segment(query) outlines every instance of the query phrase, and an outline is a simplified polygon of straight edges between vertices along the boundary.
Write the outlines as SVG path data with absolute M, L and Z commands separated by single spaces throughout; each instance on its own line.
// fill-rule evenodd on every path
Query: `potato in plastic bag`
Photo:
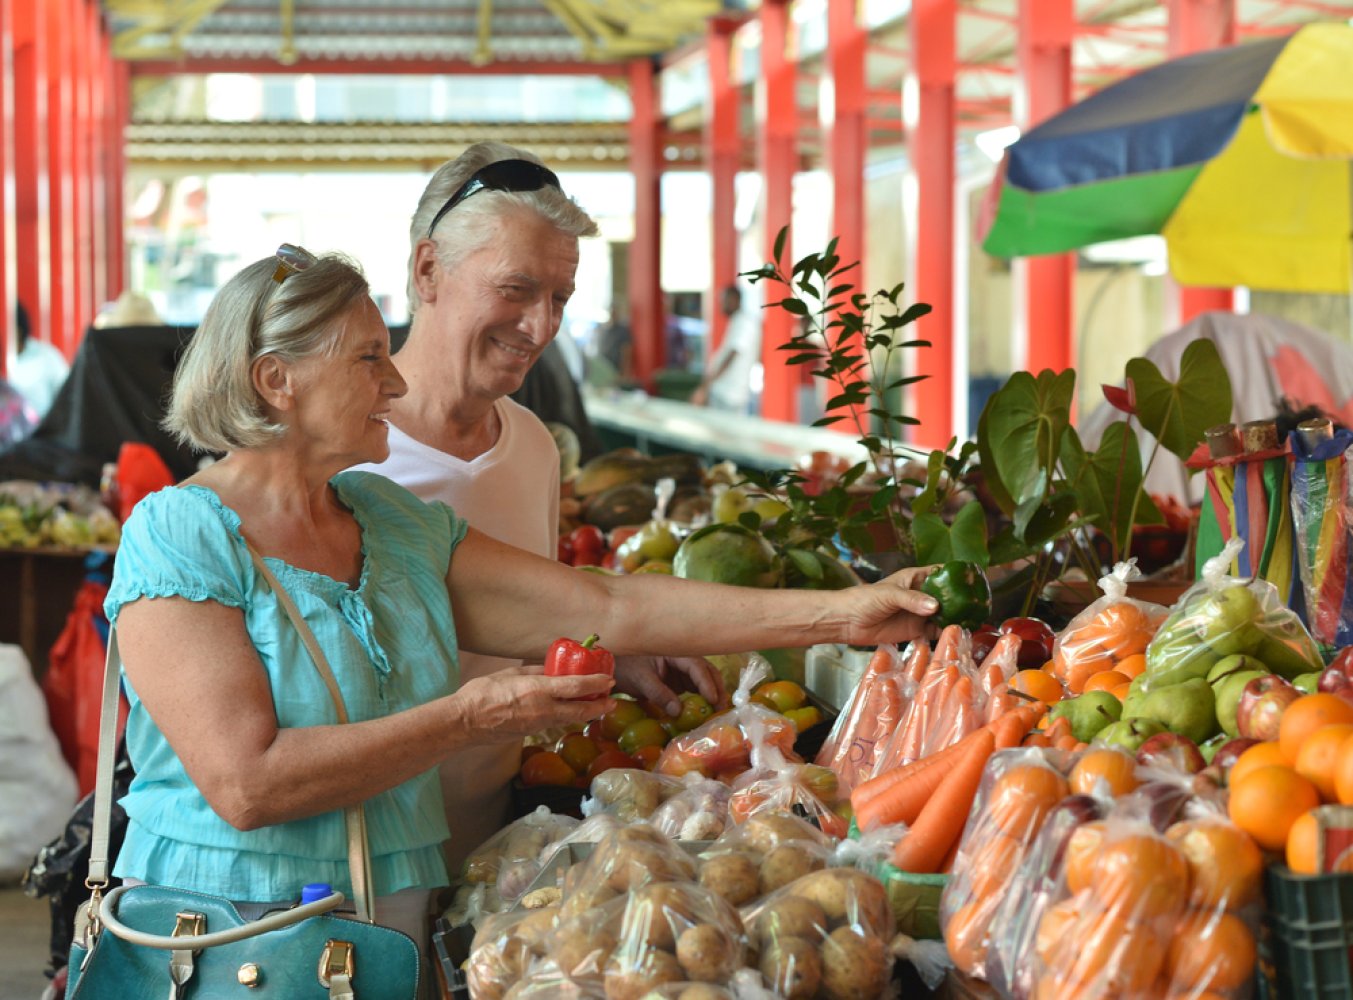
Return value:
M 598 774 L 591 782 L 589 797 L 582 799 L 581 810 L 584 817 L 590 817 L 603 811 L 613 813 L 620 822 L 626 823 L 647 821 L 663 802 L 682 791 L 686 787 L 679 779 L 635 768 L 612 768 Z
M 758 956 L 759 971 L 777 995 L 797 1000 L 846 997 L 873 1000 L 887 996 L 893 960 L 887 945 L 893 931 L 893 918 L 882 883 L 876 877 L 852 868 L 827 868 L 807 874 L 780 889 L 743 914 Z
M 1206 677 L 1225 657 L 1246 656 L 1253 664 L 1252 669 L 1278 674 L 1288 679 L 1323 669 L 1323 661 L 1314 640 L 1294 612 L 1280 603 L 1276 586 L 1264 580 L 1228 576 L 1230 564 L 1245 543 L 1239 538 L 1230 539 L 1219 555 L 1205 562 L 1200 579 L 1180 598 L 1146 650 L 1146 675 L 1140 686 L 1144 691 Z
M 633 824 L 616 829 L 598 842 L 586 859 L 568 869 L 563 886 L 563 913 L 570 917 L 651 883 L 695 880 L 696 866 L 690 855 L 673 841 L 646 824 Z
M 760 723 L 763 741 L 775 746 L 788 760 L 802 760 L 792 751 L 798 732 L 792 721 L 781 714 L 751 699 L 752 693 L 770 673 L 770 664 L 759 656 L 753 656 L 741 675 L 738 687 L 732 697 L 733 708 L 712 717 L 696 729 L 676 736 L 665 746 L 654 767 L 655 773 L 677 777 L 693 772 L 729 783 L 751 765 L 752 742 L 747 729 L 749 723 Z
M 832 841 L 816 827 L 800 817 L 784 813 L 763 812 L 753 815 L 746 823 L 732 827 L 700 853 L 698 880 L 734 905 L 742 907 L 776 890 L 803 875 L 826 867 L 832 852 Z
M 1116 670 L 1128 681 L 1141 674 L 1144 668 L 1144 656 L 1157 629 L 1168 614 L 1167 609 L 1157 604 L 1135 600 L 1126 596 L 1128 583 L 1141 576 L 1133 560 L 1119 563 L 1097 582 L 1103 595 L 1077 614 L 1054 641 L 1052 672 L 1073 695 L 1081 694 L 1090 678 L 1103 671 Z
M 466 882 L 496 884 L 500 898 L 510 906 L 538 875 L 547 846 L 565 836 L 580 824 L 574 817 L 553 813 L 543 804 L 532 812 L 510 823 L 473 852 L 465 862 L 463 878 Z
M 552 932 L 559 913 L 558 907 L 530 911 L 511 911 L 490 915 L 483 921 L 476 932 L 465 969 L 471 994 L 477 1000 L 503 1000 L 510 990 L 545 953 L 545 941 Z

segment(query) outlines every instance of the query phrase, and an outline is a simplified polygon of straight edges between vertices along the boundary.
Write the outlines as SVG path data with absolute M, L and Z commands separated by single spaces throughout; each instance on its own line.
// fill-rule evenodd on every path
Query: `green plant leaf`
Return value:
M 1087 517 L 1093 517 L 1100 529 L 1110 536 L 1116 559 L 1129 550 L 1133 521 L 1133 503 L 1143 481 L 1139 443 L 1135 433 L 1126 421 L 1117 421 L 1106 427 L 1098 449 L 1092 454 L 1086 452 L 1074 428 L 1068 428 L 1063 441 L 1062 460 L 1069 484 L 1080 499 L 1080 512 Z M 1160 523 L 1163 519 L 1148 496 L 1142 496 L 1137 505 L 1136 524 Z
M 957 560 L 973 562 L 985 567 L 989 564 L 985 514 L 978 501 L 971 501 L 961 508 L 951 524 L 946 524 L 936 513 L 930 512 L 915 515 L 911 527 L 917 564 L 922 565 Z
M 926 481 L 923 488 L 913 499 L 911 505 L 913 513 L 918 515 L 930 511 L 934 506 L 938 496 L 938 483 L 945 464 L 946 453 L 938 448 L 930 452 L 927 462 L 927 472 Z
M 1143 429 L 1154 435 L 1166 449 L 1181 459 L 1187 459 L 1202 440 L 1206 428 L 1229 421 L 1232 409 L 1232 391 L 1229 378 L 1213 341 L 1200 339 L 1189 344 L 1181 356 L 1179 381 L 1172 383 L 1163 376 L 1155 364 L 1144 358 L 1133 358 L 1126 364 L 1126 375 L 1133 380 L 1136 392 L 1137 415 Z
M 1078 509 L 1078 499 L 1072 491 L 1055 492 L 1045 500 L 1033 505 L 1027 510 L 1022 507 L 1016 512 L 1015 525 L 1016 534 L 1029 546 L 1039 547 L 1056 538 L 1070 529 Z
M 1075 372 L 1069 369 L 1057 373 L 1045 369 L 1036 377 L 1027 372 L 1017 372 L 990 397 L 979 421 L 977 437 L 980 457 L 990 489 L 999 506 L 1009 515 L 1028 501 L 1041 501 L 1056 469 L 1063 431 L 1069 424 L 1070 407 L 1074 394 Z
M 789 226 L 784 226 L 778 232 L 774 242 L 773 251 L 773 258 L 777 264 L 781 259 L 789 231 Z
M 823 575 L 823 568 L 821 564 L 811 551 L 798 548 L 788 548 L 785 553 L 786 557 L 793 563 L 798 572 L 808 579 L 816 581 L 821 579 Z

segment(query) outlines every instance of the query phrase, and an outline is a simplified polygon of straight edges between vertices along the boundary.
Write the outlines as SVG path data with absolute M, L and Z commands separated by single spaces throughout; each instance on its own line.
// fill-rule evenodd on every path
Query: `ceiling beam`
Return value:
M 504 60 L 480 66 L 465 60 L 407 59 L 362 59 L 298 58 L 294 63 L 286 64 L 266 58 L 202 57 L 184 57 L 173 59 L 135 60 L 129 64 L 133 78 L 221 73 L 344 75 L 519 75 L 624 77 L 627 71 L 622 63 L 562 61 Z

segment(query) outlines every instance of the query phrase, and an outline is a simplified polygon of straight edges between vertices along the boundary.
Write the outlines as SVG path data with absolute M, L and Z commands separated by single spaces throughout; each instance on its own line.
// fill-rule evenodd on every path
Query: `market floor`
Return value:
M 47 900 L 31 900 L 14 884 L 0 885 L 0 1000 L 39 1000 L 48 982 L 43 972 L 48 955 L 49 921 Z

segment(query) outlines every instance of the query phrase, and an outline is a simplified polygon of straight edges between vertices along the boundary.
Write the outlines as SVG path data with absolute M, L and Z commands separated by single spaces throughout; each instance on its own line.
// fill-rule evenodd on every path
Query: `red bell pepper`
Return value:
M 547 676 L 569 676 L 601 673 L 613 677 L 615 664 L 613 654 L 598 645 L 599 636 L 594 633 L 580 643 L 567 637 L 554 640 L 545 657 L 544 672 Z M 597 695 L 591 697 L 600 698 L 604 696 Z

